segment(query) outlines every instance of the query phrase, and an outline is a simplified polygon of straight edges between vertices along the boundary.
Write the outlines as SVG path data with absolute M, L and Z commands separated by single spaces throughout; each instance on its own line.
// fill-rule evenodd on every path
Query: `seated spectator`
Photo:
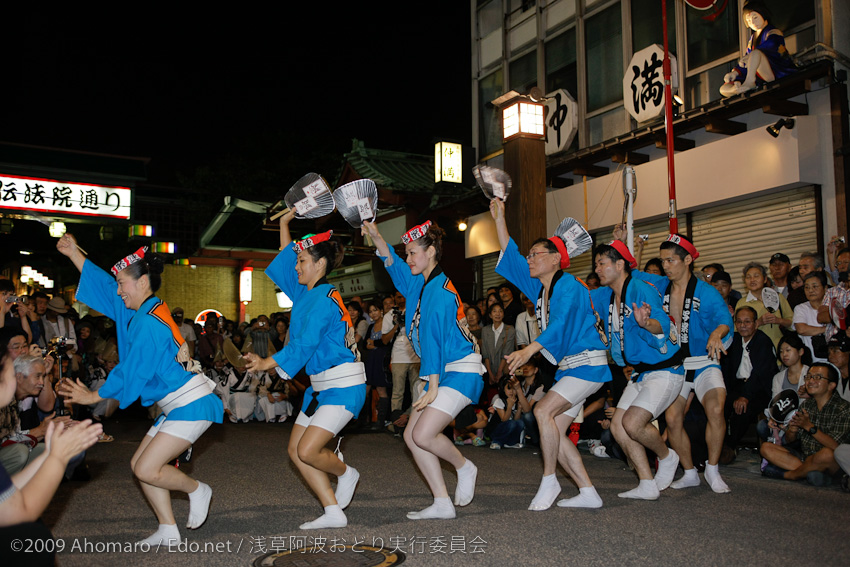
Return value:
M 810 349 L 814 361 L 825 362 L 828 355 L 825 336 L 826 326 L 818 322 L 818 310 L 822 303 L 826 290 L 826 277 L 823 271 L 814 271 L 804 276 L 804 289 L 807 301 L 799 304 L 794 309 L 794 316 L 793 320 L 796 332 L 806 346 Z
M 781 253 L 776 253 L 771 256 L 768 266 L 773 284 L 775 290 L 787 298 L 791 290 L 788 284 L 788 275 L 792 268 L 789 257 Z
M 532 357 L 526 363 L 516 370 L 515 376 L 520 380 L 518 385 L 519 389 L 517 396 L 518 404 L 517 413 L 524 424 L 525 432 L 523 443 L 527 443 L 533 446 L 539 446 L 539 434 L 537 422 L 533 412 L 534 405 L 545 396 L 545 389 L 541 379 L 538 357 Z M 526 400 L 530 409 L 526 410 L 524 400 Z
M 203 334 L 198 337 L 198 346 L 197 357 L 203 367 L 208 369 L 213 367 L 213 361 L 217 351 L 223 349 L 224 338 L 217 330 L 217 318 L 214 313 L 210 313 L 205 320 Z
M 230 388 L 239 382 L 223 351 L 219 350 L 214 357 L 213 368 L 206 371 L 206 375 L 215 383 L 214 392 L 222 400 L 224 411 L 224 417 L 231 421 L 232 412 L 230 409 Z M 232 348 L 238 353 L 238 349 L 233 344 Z
M 472 305 L 467 308 L 465 312 L 469 329 L 471 333 L 475 336 L 480 347 L 482 335 L 482 325 L 481 327 L 482 319 L 481 314 L 477 306 Z
M 488 424 L 488 413 L 470 404 L 463 409 L 449 425 L 453 428 L 454 441 L 456 445 L 472 445 L 478 447 L 486 445 L 484 438 L 484 431 Z
M 519 401 L 522 396 L 525 405 L 529 405 L 527 399 L 523 396 L 519 381 L 515 376 L 505 375 L 499 382 L 497 394 L 493 397 L 488 411 L 492 415 L 489 428 L 491 441 L 490 449 L 513 448 L 524 448 L 524 421 L 520 418 L 525 409 Z
M 836 389 L 836 392 L 844 399 L 850 402 L 850 373 L 848 368 L 850 361 L 850 339 L 847 335 L 842 333 L 834 336 L 828 343 L 828 361 L 837 367 L 840 374 Z
M 779 359 L 784 367 L 773 377 L 771 392 L 771 399 L 784 390 L 789 389 L 796 390 L 801 397 L 808 397 L 805 391 L 805 383 L 804 379 L 812 363 L 812 358 L 809 349 L 798 336 L 789 333 L 780 340 L 778 352 Z M 757 430 L 760 440 L 764 441 L 772 437 L 774 442 L 782 443 L 782 431 L 769 429 L 767 420 L 760 420 L 757 425 Z
M 49 423 L 44 432 L 45 450 L 38 457 L 33 459 L 18 474 L 10 473 L 0 462 L 0 541 L 50 541 L 53 537 L 49 529 L 39 520 L 56 491 L 70 460 L 93 445 L 102 431 L 101 425 L 84 421 L 71 428 L 65 429 L 62 423 Z M 47 545 L 33 549 L 34 553 L 26 553 L 26 561 L 22 560 L 21 553 L 5 544 L 0 552 L 0 564 L 5 565 L 25 564 L 29 566 L 54 565 L 54 548 Z M 17 387 L 15 372 L 10 358 L 3 353 L 0 362 L 0 410 L 14 402 Z
M 828 485 L 839 468 L 834 456 L 834 451 L 839 445 L 850 442 L 850 403 L 840 397 L 835 391 L 839 376 L 837 371 L 832 364 L 815 362 L 805 377 L 805 386 L 810 398 L 803 401 L 800 409 L 785 427 L 773 422 L 769 425 L 785 430 L 787 441 L 800 440 L 801 451 L 797 453 L 792 448 L 771 443 L 763 443 L 760 450 L 763 457 L 768 463 L 761 472 L 767 477 L 794 480 L 807 479 L 809 483 L 818 486 Z
M 594 411 L 601 429 L 599 443 L 590 443 L 589 448 L 593 455 L 602 458 L 612 457 L 627 462 L 628 458 L 616 441 L 610 429 L 611 421 L 618 402 L 635 370 L 630 366 L 623 368 L 609 364 L 613 378 L 606 388 L 599 389 L 607 392 L 601 415 Z
M 507 364 L 504 357 L 516 350 L 516 342 L 515 331 L 513 327 L 504 323 L 504 311 L 502 305 L 497 302 L 490 305 L 488 314 L 492 322 L 482 329 L 481 352 L 483 361 L 487 371 L 490 386 L 496 386 L 507 371 Z
M 254 353 L 264 358 L 276 353 L 272 338 L 276 336 L 276 332 L 271 329 L 269 318 L 265 315 L 261 315 L 252 322 L 250 328 L 250 332 L 246 332 L 245 340 L 241 349 L 242 353 Z
M 752 307 L 745 305 L 736 310 L 734 321 L 736 330 L 732 344 L 721 359 L 721 367 L 727 391 L 725 412 L 728 430 L 721 459 L 721 464 L 729 464 L 735 457 L 735 451 L 741 438 L 745 435 L 749 427 L 763 412 L 770 400 L 772 379 L 777 370 L 777 358 L 773 344 L 769 337 L 756 327 L 756 311 Z
M 262 378 L 257 393 L 257 407 L 254 414 L 258 420 L 264 420 L 268 423 L 284 423 L 293 413 L 293 406 L 289 399 L 290 391 L 289 380 L 282 380 L 276 372 L 272 375 L 266 372 Z
M 254 372 L 245 371 L 244 367 L 241 368 L 237 367 L 233 369 L 238 381 L 230 387 L 229 406 L 231 412 L 229 417 L 231 422 L 235 423 L 240 422 L 247 422 L 256 418 L 255 413 L 257 406 L 258 394 L 261 384 L 269 378 L 268 373 L 264 371 Z
M 99 358 L 100 365 L 93 371 L 88 388 L 95 391 L 105 384 L 109 374 L 117 365 L 119 361 L 119 356 L 117 348 L 113 344 L 109 344 Z M 119 408 L 119 401 L 115 399 L 106 398 L 91 406 L 92 417 L 95 422 L 101 422 L 112 415 Z M 102 441 L 112 441 L 111 436 L 104 435 Z
M 534 303 L 530 300 L 524 294 L 520 294 L 520 299 L 526 310 L 517 317 L 515 326 L 517 350 L 523 348 L 534 342 L 541 333 L 536 316 Z
M 761 264 L 751 262 L 744 267 L 743 273 L 745 285 L 748 291 L 747 296 L 738 301 L 736 305 L 736 313 L 743 306 L 751 307 L 757 313 L 756 325 L 759 331 L 766 334 L 772 341 L 775 348 L 778 344 L 779 340 L 782 336 L 783 329 L 791 329 L 793 325 L 793 310 L 784 296 L 779 295 L 779 310 L 771 313 L 765 306 L 762 300 L 762 294 L 767 282 L 767 272 Z

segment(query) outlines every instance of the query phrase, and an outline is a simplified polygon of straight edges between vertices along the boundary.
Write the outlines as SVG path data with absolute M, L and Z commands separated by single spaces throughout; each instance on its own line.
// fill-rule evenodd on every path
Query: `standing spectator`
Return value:
M 805 378 L 805 387 L 811 397 L 802 402 L 800 411 L 796 413 L 787 426 L 780 426 L 774 422 L 769 425 L 785 429 L 787 440 L 792 441 L 799 438 L 802 452 L 798 455 L 787 447 L 767 442 L 761 445 L 761 455 L 770 463 L 762 471 L 765 476 L 790 480 L 807 479 L 811 485 L 821 486 L 829 484 L 832 476 L 839 468 L 834 456 L 834 451 L 839 445 L 850 442 L 850 404 L 834 391 L 839 378 L 836 368 L 827 363 L 814 363 Z
M 598 289 L 601 284 L 599 277 L 595 272 L 591 272 L 585 279 L 585 283 L 590 290 Z
M 420 385 L 419 373 L 421 361 L 414 351 L 406 334 L 404 326 L 406 306 L 405 296 L 396 291 L 393 297 L 395 307 L 384 315 L 381 329 L 382 333 L 381 340 L 386 346 L 392 343 L 391 356 L 392 390 L 391 409 L 393 413 L 403 410 L 405 392 L 405 388 L 409 386 L 412 400 L 417 398 Z M 403 427 L 411 415 L 409 406 L 402 416 L 398 418 L 396 426 Z
M 224 337 L 217 332 L 217 317 L 211 312 L 207 317 L 205 321 L 203 334 L 198 339 L 198 358 L 204 368 L 208 369 L 213 367 L 213 360 L 217 351 L 223 349 Z
M 730 314 L 734 314 L 735 305 L 737 302 L 731 297 L 730 293 L 732 288 L 731 283 L 731 277 L 726 271 L 714 272 L 710 282 L 720 294 L 729 307 Z
M 804 279 L 804 288 L 807 300 L 794 308 L 794 323 L 796 332 L 812 353 L 813 360 L 817 362 L 825 362 L 828 355 L 825 336 L 826 327 L 818 322 L 818 310 L 821 306 L 826 289 L 826 274 L 822 271 L 815 271 L 807 274 Z
M 346 306 L 348 312 L 351 319 L 354 330 L 354 338 L 360 352 L 365 352 L 365 346 L 368 335 L 369 322 L 365 318 L 363 309 L 360 302 L 355 301 L 351 301 Z
M 744 305 L 736 310 L 734 321 L 736 330 L 732 344 L 721 361 L 721 368 L 727 390 L 725 414 L 728 426 L 728 430 L 720 464 L 729 464 L 735 457 L 735 449 L 751 423 L 763 412 L 770 400 L 772 379 L 777 370 L 777 359 L 773 343 L 767 335 L 757 328 L 756 322 L 757 318 L 756 311 L 751 306 Z
M 744 268 L 743 272 L 745 284 L 748 290 L 747 296 L 738 301 L 736 305 L 736 313 L 742 307 L 747 306 L 753 309 L 757 315 L 756 325 L 759 330 L 768 336 L 776 347 L 782 335 L 782 329 L 791 329 L 793 325 L 793 308 L 783 296 L 779 294 L 779 310 L 771 313 L 765 306 L 762 299 L 762 294 L 767 282 L 767 271 L 761 264 L 750 262 Z
M 0 328 L 9 327 L 19 329 L 26 334 L 28 343 L 33 341 L 33 334 L 30 328 L 30 322 L 27 316 L 27 306 L 15 296 L 15 292 L 14 287 L 11 281 L 7 279 L 0 279 Z
M 481 314 L 477 306 L 470 305 L 465 312 L 469 329 L 472 334 L 473 334 L 480 345 L 482 336 Z
M 383 430 L 384 424 L 388 417 L 390 409 L 390 402 L 387 389 L 389 385 L 387 378 L 387 359 L 391 347 L 383 343 L 381 330 L 383 323 L 384 313 L 377 303 L 371 303 L 368 307 L 368 315 L 372 322 L 368 327 L 366 333 L 366 349 L 362 352 L 365 359 L 365 364 L 367 391 L 367 415 L 371 419 L 371 389 L 375 388 L 378 393 L 377 412 L 376 420 L 372 430 L 379 431 Z
M 504 309 L 500 303 L 495 303 L 490 306 L 488 314 L 493 323 L 482 328 L 482 335 L 481 348 L 483 361 L 487 370 L 490 385 L 495 386 L 507 371 L 507 364 L 504 357 L 516 350 L 516 337 L 514 328 L 504 322 Z
M 35 291 L 31 297 L 33 304 L 32 309 L 28 315 L 30 322 L 31 329 L 33 334 L 32 343 L 37 344 L 42 348 L 46 348 L 46 332 L 42 318 L 46 313 L 49 300 L 49 296 L 45 293 L 41 291 Z
M 833 337 L 828 344 L 828 361 L 834 365 L 839 371 L 839 378 L 836 387 L 836 392 L 844 399 L 850 402 L 850 338 L 842 334 Z
M 520 294 L 520 299 L 526 310 L 517 317 L 515 325 L 516 339 L 516 347 L 519 349 L 524 348 L 536 340 L 541 333 L 536 317 L 534 304 L 524 294 Z
M 704 266 L 701 271 L 709 283 L 713 283 L 714 274 L 718 272 L 725 272 L 723 265 L 719 263 L 714 263 Z M 736 304 L 742 298 L 742 294 L 738 291 L 734 289 L 730 289 L 729 295 Z M 663 270 L 661 274 L 663 276 Z
M 197 339 L 193 325 L 185 321 L 184 320 L 184 309 L 181 307 L 177 307 L 172 310 L 172 317 L 188 347 L 190 357 L 194 359 Z
M 516 318 L 525 311 L 525 307 L 516 298 L 516 293 L 514 288 L 508 283 L 502 283 L 498 289 L 498 294 L 504 310 L 504 324 L 511 326 L 515 326 Z
M 792 268 L 789 257 L 782 253 L 774 253 L 769 260 L 769 271 L 770 271 L 774 289 L 787 298 L 791 288 L 788 284 L 788 274 Z
M 799 266 L 799 276 L 804 282 L 806 275 L 812 272 L 824 272 L 824 262 L 821 256 L 814 252 L 805 252 L 800 257 Z M 788 302 L 792 309 L 801 303 L 807 301 L 805 291 L 802 286 L 800 288 L 792 289 L 788 297 Z
M 69 311 L 63 298 L 58 296 L 49 300 L 46 313 L 42 320 L 44 324 L 46 334 L 45 339 L 48 344 L 54 337 L 62 337 L 73 340 L 73 345 L 76 345 L 76 334 L 73 323 L 67 315 Z M 69 345 L 69 350 L 75 350 L 77 347 Z
M 275 332 L 272 337 L 272 341 L 274 348 L 278 351 L 282 350 L 287 343 L 288 325 L 286 320 L 282 317 L 275 318 L 274 328 Z
M 260 315 L 252 322 L 249 333 L 247 333 L 242 349 L 242 353 L 254 353 L 264 358 L 268 357 L 275 353 L 272 338 L 277 334 L 271 330 L 269 318 L 265 315 Z
M 829 276 L 831 277 L 833 284 L 837 285 L 840 279 L 839 274 L 850 270 L 850 248 L 845 247 L 845 243 L 834 235 L 827 246 L 827 256 L 829 267 Z
M 655 257 L 648 260 L 644 266 L 644 272 L 660 276 L 664 276 L 663 266 L 661 258 Z M 707 280 L 711 281 L 710 276 L 706 276 Z

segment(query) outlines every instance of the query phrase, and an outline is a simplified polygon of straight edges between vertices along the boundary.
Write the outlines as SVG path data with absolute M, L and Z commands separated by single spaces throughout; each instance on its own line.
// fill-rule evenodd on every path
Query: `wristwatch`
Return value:
M 808 429 L 808 433 L 812 435 L 815 435 L 818 431 L 818 427 L 813 425 L 812 427 Z

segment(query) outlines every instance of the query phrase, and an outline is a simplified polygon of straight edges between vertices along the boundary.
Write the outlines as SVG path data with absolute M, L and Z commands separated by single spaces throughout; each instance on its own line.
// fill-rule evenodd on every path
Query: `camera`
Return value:
M 8 296 L 5 300 L 6 303 L 19 303 L 24 305 L 28 304 L 28 296 Z
M 42 349 L 45 356 L 49 354 L 54 356 L 54 358 L 60 359 L 66 355 L 69 346 L 74 345 L 74 340 L 66 337 L 54 337 L 50 340 L 48 349 Z
M 394 325 L 402 326 L 404 325 L 403 320 L 402 314 L 399 308 L 393 306 L 392 313 L 392 318 Z

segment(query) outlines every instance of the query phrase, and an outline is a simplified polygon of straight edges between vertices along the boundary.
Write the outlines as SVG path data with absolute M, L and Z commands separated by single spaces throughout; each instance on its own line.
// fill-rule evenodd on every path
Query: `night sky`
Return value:
M 38 13 L 4 21 L 4 116 L 0 140 L 13 142 L 151 158 L 150 175 L 152 183 L 177 183 L 175 173 L 218 161 L 223 156 L 246 151 L 271 135 L 294 142 L 287 153 L 309 152 L 319 146 L 341 154 L 350 149 L 352 137 L 363 140 L 368 147 L 431 154 L 435 135 L 470 142 L 471 135 L 469 3 L 461 0 L 434 0 L 426 2 L 312 3 L 283 3 L 267 10 L 250 10 L 228 3 L 225 10 L 175 8 L 153 11 L 150 4 L 113 6 L 106 12 L 44 8 Z

